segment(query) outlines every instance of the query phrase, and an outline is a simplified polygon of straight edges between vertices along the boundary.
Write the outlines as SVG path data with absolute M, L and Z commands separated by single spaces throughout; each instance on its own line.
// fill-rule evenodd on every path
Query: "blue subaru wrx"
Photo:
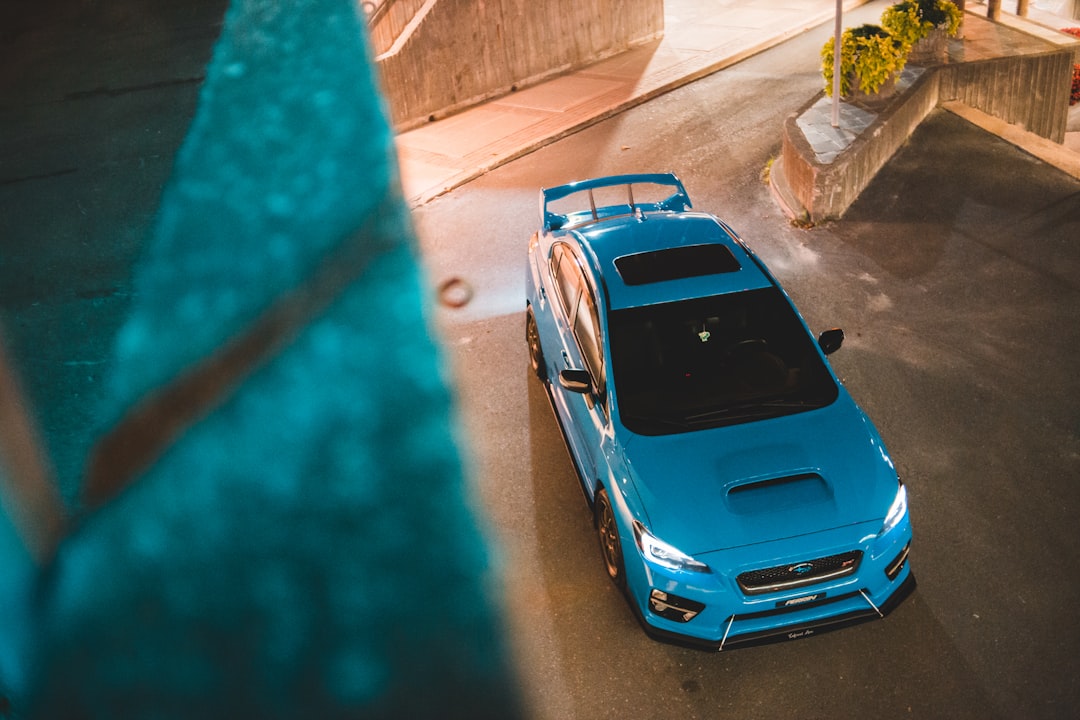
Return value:
M 915 588 L 907 556 L 912 536 L 905 489 L 875 427 L 843 387 L 825 359 L 844 339 L 840 329 L 825 330 L 816 341 L 777 280 L 729 226 L 711 215 L 694 211 L 682 183 L 673 174 L 634 174 L 586 180 L 541 191 L 541 226 L 528 243 L 526 334 L 532 368 L 546 389 L 594 516 L 604 565 L 652 637 L 718 649 L 803 637 L 887 614 Z

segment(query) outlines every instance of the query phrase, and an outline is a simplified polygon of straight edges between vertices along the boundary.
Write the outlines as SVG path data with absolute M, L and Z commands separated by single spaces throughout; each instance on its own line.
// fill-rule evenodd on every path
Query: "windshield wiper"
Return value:
M 685 420 L 690 423 L 700 422 L 718 418 L 745 418 L 758 416 L 774 410 L 785 409 L 815 408 L 820 406 L 820 402 L 788 398 L 787 399 L 751 400 L 691 415 L 686 416 Z
M 684 431 L 690 427 L 690 423 L 683 419 L 678 419 L 649 415 L 642 415 L 630 413 L 622 413 L 623 422 L 630 421 L 646 424 L 650 424 L 676 428 Z

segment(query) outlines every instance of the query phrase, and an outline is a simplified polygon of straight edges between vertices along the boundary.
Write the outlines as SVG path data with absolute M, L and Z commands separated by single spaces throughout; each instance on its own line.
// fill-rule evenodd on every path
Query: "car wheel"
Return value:
M 527 312 L 526 323 L 526 339 L 529 351 L 530 359 L 530 365 L 533 372 L 541 381 L 547 381 L 547 374 L 537 326 L 533 312 L 530 308 Z
M 625 572 L 617 523 L 610 499 L 605 489 L 601 489 L 596 493 L 595 504 L 595 523 L 603 559 L 609 576 L 620 589 L 625 587 Z

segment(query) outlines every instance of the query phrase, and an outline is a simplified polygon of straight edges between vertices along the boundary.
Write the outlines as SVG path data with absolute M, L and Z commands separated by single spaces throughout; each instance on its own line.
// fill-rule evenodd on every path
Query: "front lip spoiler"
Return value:
M 854 611 L 833 617 L 741 635 L 719 641 L 704 640 L 656 628 L 647 622 L 633 602 L 629 603 L 647 635 L 655 640 L 681 646 L 714 652 L 794 640 L 837 630 L 861 623 L 885 617 L 898 607 L 915 589 L 917 585 L 914 574 L 909 572 L 908 576 L 888 599 L 876 609 L 871 604 L 864 610 Z

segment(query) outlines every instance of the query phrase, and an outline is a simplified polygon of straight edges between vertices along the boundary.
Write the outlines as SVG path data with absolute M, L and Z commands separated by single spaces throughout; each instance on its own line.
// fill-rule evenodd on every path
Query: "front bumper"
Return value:
M 915 589 L 917 584 L 913 573 L 908 570 L 905 576 L 885 602 L 875 608 L 859 593 L 839 600 L 844 602 L 853 601 L 857 604 L 861 601 L 863 607 L 850 609 L 839 614 L 829 614 L 813 619 L 801 619 L 793 623 L 779 625 L 775 627 L 745 632 L 732 632 L 718 641 L 695 637 L 663 629 L 650 624 L 639 611 L 636 614 L 646 633 L 654 639 L 674 644 L 711 651 L 721 651 L 798 639 L 817 635 L 885 617 L 903 602 Z M 736 615 L 730 624 L 733 628 L 737 622 L 741 622 Z
M 631 605 L 647 634 L 657 640 L 715 651 L 803 638 L 886 616 L 914 591 L 917 583 L 907 561 L 912 532 L 906 518 L 904 523 L 885 536 L 872 538 L 862 546 L 863 560 L 856 572 L 839 579 L 753 595 L 744 594 L 728 575 L 694 576 L 690 573 L 658 572 L 643 562 L 628 574 Z M 793 557 L 799 557 L 798 550 L 792 549 Z

